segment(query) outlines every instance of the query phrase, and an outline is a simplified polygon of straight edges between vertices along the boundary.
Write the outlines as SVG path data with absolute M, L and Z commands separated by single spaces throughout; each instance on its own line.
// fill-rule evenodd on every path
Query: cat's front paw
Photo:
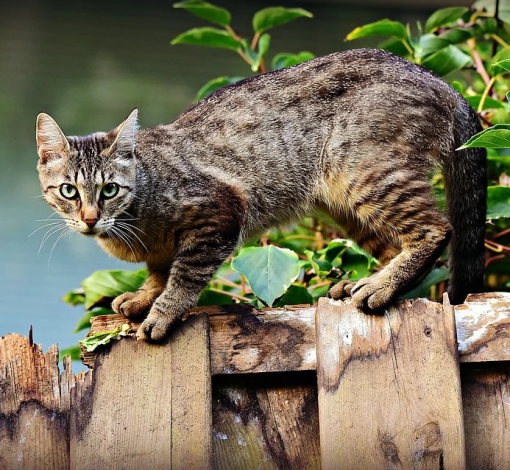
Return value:
M 352 289 L 356 283 L 355 282 L 348 280 L 342 280 L 329 289 L 327 296 L 335 300 L 339 300 L 350 296 Z
M 353 304 L 358 308 L 363 310 L 378 311 L 385 307 L 395 299 L 396 295 L 394 286 L 390 279 L 385 276 L 383 270 L 366 278 L 359 280 L 352 288 L 350 293 Z
M 142 291 L 136 292 L 129 292 L 122 294 L 113 300 L 112 307 L 115 312 L 123 315 L 131 319 L 139 319 L 146 316 L 155 299 L 150 295 Z
M 153 307 L 147 317 L 139 327 L 137 333 L 137 339 L 152 342 L 158 342 L 166 338 L 171 328 L 175 322 L 176 318 L 162 313 Z

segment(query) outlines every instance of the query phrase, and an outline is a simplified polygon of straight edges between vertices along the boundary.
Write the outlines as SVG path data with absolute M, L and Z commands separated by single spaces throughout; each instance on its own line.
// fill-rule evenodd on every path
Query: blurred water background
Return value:
M 182 10 L 172 9 L 172 1 L 110 2 L 96 0 L 11 2 L 4 0 L 0 6 L 0 336 L 12 332 L 24 334 L 33 326 L 35 342 L 47 347 L 56 342 L 62 348 L 76 343 L 83 334 L 73 334 L 74 327 L 83 313 L 81 307 L 72 308 L 61 301 L 62 296 L 95 270 L 135 267 L 109 257 L 91 240 L 75 235 L 62 238 L 50 255 L 56 237 L 51 237 L 39 251 L 46 229 L 29 236 L 51 212 L 39 195 L 34 134 L 35 118 L 40 111 L 50 113 L 68 135 L 85 134 L 100 130 L 109 131 L 122 121 L 133 108 L 138 107 L 141 127 L 146 127 L 171 121 L 191 103 L 198 89 L 209 79 L 222 75 L 250 75 L 249 68 L 231 51 L 169 45 L 176 34 L 204 23 Z M 233 13 L 233 25 L 239 34 L 250 36 L 251 17 L 255 11 L 267 6 L 303 7 L 314 13 L 314 20 L 302 19 L 272 31 L 272 45 L 269 58 L 277 52 L 294 52 L 309 50 L 318 55 L 377 42 L 345 44 L 343 37 L 356 26 L 387 17 L 414 24 L 417 19 L 423 19 L 440 4 L 445 6 L 464 2 L 382 2 L 368 3 L 364 2 L 242 1 L 215 1 Z

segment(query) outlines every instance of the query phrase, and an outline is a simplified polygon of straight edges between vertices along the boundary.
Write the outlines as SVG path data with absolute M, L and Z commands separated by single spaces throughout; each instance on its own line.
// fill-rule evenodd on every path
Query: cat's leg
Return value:
M 137 337 L 144 340 L 159 341 L 165 337 L 172 326 L 187 313 L 189 309 L 195 306 L 201 292 L 206 286 L 216 271 L 226 259 L 231 254 L 238 242 L 238 234 L 222 235 L 221 233 L 202 235 L 190 231 L 185 236 L 173 262 L 165 288 L 153 304 L 147 317 L 138 330 Z
M 399 296 L 413 287 L 418 279 L 422 278 L 432 267 L 447 245 L 451 234 L 451 226 L 447 219 L 431 202 L 428 205 L 422 197 L 419 205 L 415 205 L 408 201 L 409 205 L 403 207 L 401 214 L 385 217 L 381 217 L 378 221 L 372 218 L 370 229 L 376 238 L 378 232 L 387 233 L 389 223 L 402 250 L 381 269 L 370 276 L 354 283 L 347 281 L 332 288 L 329 294 L 334 299 L 350 296 L 355 306 L 362 309 L 375 310 L 385 307 Z M 384 251 L 384 238 L 379 239 L 385 256 L 394 251 L 395 244 L 388 242 L 389 250 Z M 420 207 L 410 218 L 410 213 L 405 214 L 407 207 Z
M 139 319 L 147 316 L 150 308 L 156 299 L 160 296 L 164 289 L 168 278 L 168 272 L 164 272 L 152 269 L 149 265 L 149 273 L 147 278 L 137 292 L 128 292 L 120 295 L 114 299 L 112 307 L 115 312 L 132 319 Z

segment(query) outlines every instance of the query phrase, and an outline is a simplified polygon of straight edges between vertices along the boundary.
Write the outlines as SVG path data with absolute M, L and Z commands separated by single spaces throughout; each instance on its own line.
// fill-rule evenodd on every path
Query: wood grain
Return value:
M 129 338 L 116 342 L 107 350 L 97 355 L 94 370 L 87 382 L 75 388 L 76 393 L 73 397 L 71 421 L 71 454 L 72 468 L 80 469 L 101 468 L 117 469 L 210 468 L 211 436 L 210 373 L 208 351 L 208 331 L 207 318 L 203 315 L 192 318 L 170 336 L 165 344 L 150 344 Z
M 466 453 L 467 469 L 472 470 L 508 470 L 510 466 L 510 362 L 502 362 L 498 363 L 483 364 L 483 368 L 474 364 L 467 364 L 462 366 L 462 392 L 466 438 Z
M 453 309 L 443 309 L 440 304 L 424 301 L 403 301 L 383 315 L 367 315 L 346 303 L 320 298 L 317 313 L 319 412 L 322 468 L 329 470 L 348 469 L 450 469 L 455 470 L 464 468 L 464 435 Z
M 214 469 L 260 470 L 320 469 L 316 376 L 312 371 L 299 373 L 269 374 L 245 376 L 217 376 L 213 382 L 213 417 Z
M 0 470 L 33 469 L 51 470 L 69 468 L 69 422 L 68 418 L 69 408 L 69 390 L 73 385 L 74 377 L 71 373 L 69 360 L 65 364 L 65 371 L 61 379 L 58 367 L 58 350 L 55 345 L 50 347 L 47 353 L 43 353 L 41 346 L 35 345 L 30 337 L 26 338 L 16 334 L 9 334 L 0 339 Z
M 470 294 L 464 304 L 455 306 L 455 311 L 460 362 L 510 361 L 510 293 L 484 293 L 482 294 Z
M 258 310 L 247 303 L 220 307 L 202 307 L 193 310 L 190 316 L 206 313 L 210 319 L 211 369 L 213 375 L 226 374 L 315 370 L 316 361 L 315 348 L 315 308 L 310 306 L 296 306 L 279 309 L 274 308 Z M 137 323 L 129 322 L 122 315 L 107 315 L 92 318 L 92 332 L 113 330 L 124 323 L 129 323 L 134 334 L 138 327 Z M 82 350 L 82 361 L 91 368 L 95 354 Z

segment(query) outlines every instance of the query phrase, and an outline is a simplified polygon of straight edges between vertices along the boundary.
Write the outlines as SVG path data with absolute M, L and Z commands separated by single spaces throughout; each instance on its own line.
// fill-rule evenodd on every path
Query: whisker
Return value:
M 117 222 L 120 228 L 124 229 L 127 233 L 129 233 L 139 241 L 139 242 L 148 253 L 148 249 L 140 238 L 134 231 L 135 228 L 139 230 L 142 233 L 140 234 L 147 235 L 139 228 L 123 222 Z
M 47 231 L 42 240 L 39 248 L 37 254 L 39 255 L 40 252 L 46 242 L 53 234 L 57 233 L 66 229 L 65 225 L 61 226 L 53 227 Z
M 50 226 L 60 225 L 65 225 L 65 222 L 61 221 L 53 221 L 53 222 L 46 224 L 38 228 L 29 234 L 28 237 L 30 237 L 38 231 Z
M 71 230 L 69 227 L 65 227 L 64 231 L 58 236 L 52 247 L 49 257 L 48 261 L 48 265 L 50 264 L 52 255 L 55 248 L 59 241 L 65 236 L 71 232 Z
M 127 236 L 126 234 L 121 231 L 118 227 L 114 226 L 113 225 L 109 231 L 110 231 L 116 235 L 118 239 L 125 243 L 129 248 L 134 257 L 136 258 L 134 247 L 133 248 L 132 242 Z

